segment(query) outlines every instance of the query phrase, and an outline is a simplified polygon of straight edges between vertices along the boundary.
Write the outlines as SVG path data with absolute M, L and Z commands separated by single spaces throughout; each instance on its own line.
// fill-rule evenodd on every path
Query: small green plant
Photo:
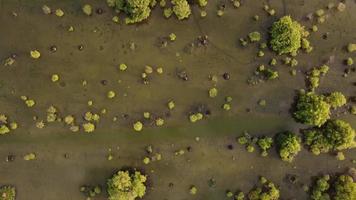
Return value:
M 0 189 L 0 200 L 15 200 L 16 194 L 16 192 L 15 187 L 9 186 L 2 186 Z
M 273 143 L 273 139 L 271 137 L 267 137 L 265 136 L 260 138 L 259 138 L 257 142 L 257 144 L 260 148 L 262 150 L 261 155 L 263 156 L 267 156 L 268 154 L 267 150 L 268 151 L 271 148 Z

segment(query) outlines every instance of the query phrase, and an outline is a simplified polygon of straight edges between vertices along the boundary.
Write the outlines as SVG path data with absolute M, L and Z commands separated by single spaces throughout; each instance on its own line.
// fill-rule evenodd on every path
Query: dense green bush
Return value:
M 313 153 L 317 155 L 321 153 L 326 153 L 330 151 L 338 151 L 346 149 L 354 148 L 356 144 L 355 141 L 355 130 L 351 127 L 349 123 L 341 120 L 328 120 L 323 126 L 314 128 L 304 131 L 304 136 L 306 145 L 308 145 L 310 149 Z
M 128 171 L 118 171 L 112 178 L 108 180 L 108 184 L 107 182 L 108 188 L 109 200 L 134 200 L 137 198 L 141 198 L 145 195 L 146 189 L 145 183 L 146 181 L 146 176 L 141 174 L 139 171 L 134 171 L 136 172 L 131 173 Z
M 0 189 L 0 200 L 15 200 L 16 194 L 16 192 L 15 187 L 9 186 L 2 186 Z
M 271 29 L 270 32 L 271 39 L 270 44 L 273 50 L 277 52 L 279 54 L 291 53 L 293 54 L 297 53 L 298 49 L 301 48 L 301 41 L 304 33 L 304 29 L 298 22 L 291 20 L 293 19 L 289 16 L 284 16 L 277 21 L 273 24 Z
M 356 183 L 354 182 L 352 177 L 347 175 L 341 175 L 335 178 L 337 180 L 333 181 L 332 181 L 329 175 L 324 175 L 316 180 L 315 184 L 312 188 L 310 195 L 310 199 L 313 200 L 331 200 L 329 199 L 336 200 L 354 200 L 356 196 Z
M 347 100 L 346 99 L 344 95 L 340 92 L 334 92 L 332 93 L 328 96 L 326 97 L 326 101 L 330 104 L 332 108 L 337 108 L 342 106 L 345 105 Z
M 310 196 L 310 199 L 313 200 L 326 200 L 331 198 L 327 192 L 329 190 L 330 186 L 329 182 L 330 178 L 330 176 L 328 175 L 324 175 L 316 180 L 315 184 L 312 189 Z
M 251 200 L 278 200 L 280 195 L 280 191 L 279 190 L 275 185 L 275 184 L 269 181 L 265 180 L 265 182 L 261 184 L 263 185 L 255 188 L 248 193 L 248 199 Z
M 148 18 L 150 14 L 151 10 L 151 6 L 152 7 L 155 5 L 156 1 L 154 0 L 107 0 L 107 4 L 111 7 L 114 7 L 116 10 L 124 12 L 128 16 L 125 20 L 126 23 L 129 24 L 140 22 Z
M 322 95 L 318 95 L 312 92 L 307 92 L 309 93 L 300 93 L 297 100 L 295 112 L 293 114 L 294 118 L 298 121 L 305 124 L 311 125 L 320 126 L 326 122 L 330 117 L 330 104 L 325 101 L 325 97 Z
M 191 13 L 190 5 L 188 4 L 187 0 L 172 0 L 173 7 L 173 11 L 176 16 L 179 20 L 184 20 L 182 19 L 188 18 Z
M 278 134 L 276 137 L 276 143 L 278 152 L 280 156 L 283 161 L 292 162 L 294 158 L 298 153 L 301 149 L 301 139 L 295 134 L 291 132 L 285 132 Z
M 346 175 L 343 175 L 339 176 L 335 183 L 333 184 L 334 192 L 335 190 L 334 200 L 355 200 L 356 198 L 356 184 L 351 176 Z

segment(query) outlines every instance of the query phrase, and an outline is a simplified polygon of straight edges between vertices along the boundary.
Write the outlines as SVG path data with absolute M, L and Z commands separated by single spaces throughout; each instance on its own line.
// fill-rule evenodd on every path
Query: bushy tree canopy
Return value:
M 289 16 L 284 16 L 277 21 L 273 24 L 271 29 L 270 32 L 271 39 L 270 44 L 273 50 L 277 52 L 278 54 L 293 53 L 297 53 L 298 49 L 301 48 L 301 42 L 303 35 L 304 29 L 298 22 L 291 20 L 293 19 Z
M 334 200 L 355 200 L 356 196 L 356 184 L 351 176 L 345 175 L 340 175 L 334 184 L 333 187 L 335 191 Z
M 128 172 L 130 171 L 118 171 L 112 178 L 108 180 L 108 188 L 109 200 L 134 200 L 137 198 L 141 198 L 145 195 L 146 189 L 145 183 L 146 181 L 146 176 L 141 174 L 138 170 L 133 173 Z
M 275 184 L 269 181 L 266 181 L 261 187 L 257 187 L 252 190 L 248 193 L 248 200 L 278 200 L 280 195 L 280 191 L 279 190 L 275 185 Z
M 336 200 L 354 200 L 356 196 L 356 184 L 351 176 L 347 175 L 341 175 L 332 179 L 331 179 L 329 175 L 325 175 L 317 179 L 314 185 L 310 194 L 310 199 L 313 200 L 331 200 L 329 199 Z
M 305 142 L 310 148 L 313 153 L 317 155 L 321 153 L 326 153 L 330 151 L 338 151 L 346 149 L 354 148 L 356 144 L 355 141 L 355 131 L 350 124 L 342 120 L 328 120 L 324 125 L 320 127 L 321 128 L 317 127 L 304 131 L 305 138 Z
M 190 5 L 188 4 L 187 0 L 172 0 L 173 7 L 173 11 L 175 15 L 176 15 L 179 20 L 184 20 L 182 19 L 188 18 L 191 13 Z
M 300 137 L 299 137 L 295 134 L 291 132 L 282 132 L 284 133 L 279 133 L 276 138 L 277 149 L 280 156 L 283 161 L 292 162 L 294 158 L 298 153 L 301 149 L 301 144 L 300 146 L 301 141 Z
M 328 175 L 324 175 L 316 180 L 315 184 L 312 189 L 310 196 L 310 199 L 313 200 L 326 200 L 331 198 L 327 192 L 329 190 L 330 186 L 329 182 L 330 178 L 330 176 Z
M 298 99 L 297 98 L 296 108 L 293 117 L 298 121 L 305 124 L 311 125 L 320 126 L 326 122 L 330 117 L 330 104 L 325 101 L 325 97 L 322 95 L 318 95 L 312 92 L 307 92 L 309 93 L 300 93 Z
M 127 24 L 130 24 L 140 22 L 148 18 L 150 14 L 151 10 L 151 7 L 155 4 L 156 0 L 107 0 L 107 2 L 110 7 L 114 7 L 116 10 L 125 12 L 128 16 L 125 20 Z

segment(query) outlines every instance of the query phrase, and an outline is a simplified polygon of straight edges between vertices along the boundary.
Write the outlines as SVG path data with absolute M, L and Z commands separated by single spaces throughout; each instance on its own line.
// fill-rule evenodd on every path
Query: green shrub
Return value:
M 304 134 L 305 142 L 309 147 L 312 152 L 317 155 L 321 153 L 326 153 L 330 151 L 337 151 L 354 148 L 356 143 L 355 142 L 355 130 L 351 127 L 349 123 L 341 120 L 328 120 L 324 125 L 320 127 L 316 127 L 305 131 Z
M 255 31 L 250 33 L 249 32 L 248 36 L 251 42 L 257 42 L 261 40 L 261 34 L 259 32 Z
M 146 176 L 141 174 L 139 171 L 134 171 L 136 172 L 131 173 L 128 171 L 118 171 L 112 178 L 108 180 L 108 184 L 107 182 L 108 188 L 109 200 L 134 200 L 137 198 L 141 198 L 145 195 L 146 189 L 145 183 L 146 181 Z
M 308 73 L 307 79 L 308 81 L 308 85 L 309 87 L 312 91 L 318 87 L 319 87 L 320 77 L 320 76 L 324 76 L 328 71 L 329 70 L 329 66 L 325 65 L 323 65 L 319 67 L 315 67 L 309 72 Z
M 276 140 L 277 149 L 280 156 L 283 161 L 292 162 L 294 158 L 298 153 L 301 149 L 301 144 L 300 146 L 301 141 L 300 137 L 299 137 L 295 134 L 291 132 L 285 132 L 277 135 Z
M 304 33 L 304 29 L 298 22 L 291 20 L 293 19 L 289 16 L 284 16 L 277 21 L 273 24 L 271 29 L 270 32 L 271 39 L 270 44 L 273 50 L 277 52 L 279 55 L 288 53 L 295 54 L 296 54 L 299 48 L 301 48 L 301 41 Z
M 329 175 L 325 175 L 323 176 L 318 178 L 315 183 L 310 194 L 310 199 L 313 200 L 331 200 L 329 199 L 336 200 L 354 200 L 356 196 L 356 184 L 351 176 L 345 175 L 341 175 L 337 177 L 336 176 L 334 181 L 332 181 Z
M 0 200 L 15 200 L 16 194 L 16 192 L 15 187 L 9 186 L 2 186 L 0 189 Z
M 154 0 L 107 0 L 107 3 L 110 7 L 114 7 L 116 10 L 124 12 L 128 17 L 125 20 L 126 23 L 129 24 L 141 22 L 149 17 L 151 11 L 151 7 L 153 7 L 156 1 Z
M 257 187 L 255 188 L 248 193 L 248 199 L 251 200 L 278 200 L 280 195 L 280 191 L 279 190 L 275 185 L 275 184 L 269 181 L 266 181 L 266 182 L 261 185 L 263 186 Z
M 266 136 L 263 137 L 258 139 L 257 144 L 259 146 L 262 151 L 261 155 L 266 156 L 268 155 L 268 152 L 267 151 L 271 148 L 273 143 L 273 139 L 270 137 L 264 137 Z
M 205 7 L 207 5 L 208 1 L 209 0 L 198 0 L 198 3 L 200 7 Z
M 180 20 L 184 20 L 182 19 L 188 18 L 191 13 L 191 10 L 189 5 L 187 1 L 188 0 L 172 0 L 173 8 L 173 12 L 177 17 Z
M 322 95 L 318 95 L 312 92 L 307 92 L 309 93 L 300 93 L 298 98 L 297 100 L 295 112 L 293 114 L 294 118 L 298 121 L 305 124 L 311 125 L 320 126 L 326 122 L 330 117 L 330 105 L 325 101 L 325 97 Z
M 355 200 L 356 196 L 356 184 L 351 176 L 346 175 L 343 175 L 339 176 L 335 183 L 333 184 L 334 192 L 335 190 L 334 200 Z
M 315 185 L 314 185 L 310 195 L 310 199 L 313 200 L 326 200 L 331 198 L 327 192 L 329 190 L 330 186 L 329 182 L 330 178 L 330 176 L 328 175 L 324 175 L 316 180 Z
M 337 108 L 342 106 L 345 105 L 347 100 L 346 99 L 344 95 L 340 92 L 334 92 L 332 93 L 328 96 L 326 97 L 326 101 L 330 104 L 332 108 Z

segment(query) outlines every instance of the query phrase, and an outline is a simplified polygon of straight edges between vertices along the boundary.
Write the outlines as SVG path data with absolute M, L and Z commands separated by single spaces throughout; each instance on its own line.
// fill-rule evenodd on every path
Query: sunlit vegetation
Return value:
M 189 17 L 191 13 L 191 10 L 190 5 L 189 5 L 187 0 L 172 0 L 173 8 L 173 12 L 179 20 L 181 20 L 185 19 Z
M 323 95 L 318 95 L 312 92 L 305 92 L 307 93 L 301 92 L 298 97 L 295 108 L 295 112 L 293 114 L 294 118 L 299 122 L 310 125 L 320 126 L 326 122 L 330 117 L 330 104 L 328 103 Z
M 9 133 L 13 130 L 17 129 L 18 128 L 18 124 L 15 122 L 11 122 L 9 121 L 7 116 L 4 114 L 0 114 L 0 135 L 4 135 Z
M 314 67 L 307 75 L 307 79 L 308 83 L 307 84 L 308 88 L 312 91 L 314 91 L 314 89 L 318 88 L 320 83 L 320 78 L 321 76 L 325 76 L 326 74 L 329 70 L 329 66 L 327 65 L 323 65 L 319 67 Z
M 295 133 L 289 132 L 282 132 L 284 133 L 279 133 L 276 137 L 276 143 L 278 152 L 280 156 L 283 161 L 291 162 L 293 161 L 295 157 L 301 149 L 301 138 L 296 135 Z
M 246 145 L 245 146 L 246 151 L 251 153 L 255 151 L 255 145 L 257 145 L 261 151 L 261 156 L 265 157 L 266 156 L 268 155 L 268 150 L 270 150 L 273 144 L 274 143 L 273 138 L 266 136 L 256 137 L 252 137 L 249 133 L 245 132 L 244 135 L 237 138 L 237 142 L 242 145 Z
M 101 186 L 100 185 L 92 186 L 85 185 L 80 187 L 80 191 L 86 196 L 90 198 L 92 198 L 96 197 L 96 196 L 101 194 L 102 190 Z
M 356 184 L 351 176 L 347 175 L 341 175 L 334 178 L 329 175 L 325 175 L 318 178 L 317 179 L 312 187 L 312 189 L 310 193 L 310 199 L 313 200 L 325 200 L 329 199 L 336 200 L 351 200 L 355 199 L 356 195 Z
M 272 182 L 262 177 L 260 180 L 260 186 L 257 186 L 249 192 L 247 196 L 248 198 L 248 200 L 278 200 L 280 196 L 280 192 L 276 185 Z
M 9 186 L 2 186 L 0 189 L 0 200 L 15 200 L 16 194 L 16 192 L 15 187 Z
M 307 32 L 305 31 L 303 26 L 301 26 L 298 22 L 293 20 L 290 16 L 284 16 L 274 23 L 271 28 L 270 33 L 271 39 L 270 44 L 273 50 L 279 54 L 296 54 L 298 50 L 302 47 L 302 39 L 307 36 Z M 310 48 L 309 44 L 306 48 Z M 305 44 L 303 45 L 306 46 Z
M 130 172 L 128 171 L 119 171 L 115 174 L 114 174 L 112 178 L 108 180 L 107 185 L 108 186 L 107 191 L 109 195 L 109 200 L 134 200 L 138 198 L 142 198 L 145 195 L 146 191 L 146 185 L 145 185 L 147 178 L 145 175 L 141 174 L 141 172 L 137 171 Z
M 326 153 L 332 151 L 339 151 L 356 147 L 355 138 L 355 131 L 350 124 L 342 120 L 328 120 L 325 124 L 319 127 L 312 128 L 304 131 L 304 139 L 306 144 L 310 149 L 312 153 L 317 155 L 321 153 Z
M 334 92 L 332 93 L 326 97 L 326 101 L 330 104 L 332 108 L 337 108 L 342 106 L 346 104 L 347 101 L 344 95 L 340 92 Z
M 107 3 L 109 7 L 113 7 L 115 10 L 124 12 L 127 16 L 125 20 L 125 23 L 129 24 L 141 22 L 145 20 L 149 17 L 151 12 L 151 8 L 155 5 L 155 1 L 153 0 L 107 0 Z

